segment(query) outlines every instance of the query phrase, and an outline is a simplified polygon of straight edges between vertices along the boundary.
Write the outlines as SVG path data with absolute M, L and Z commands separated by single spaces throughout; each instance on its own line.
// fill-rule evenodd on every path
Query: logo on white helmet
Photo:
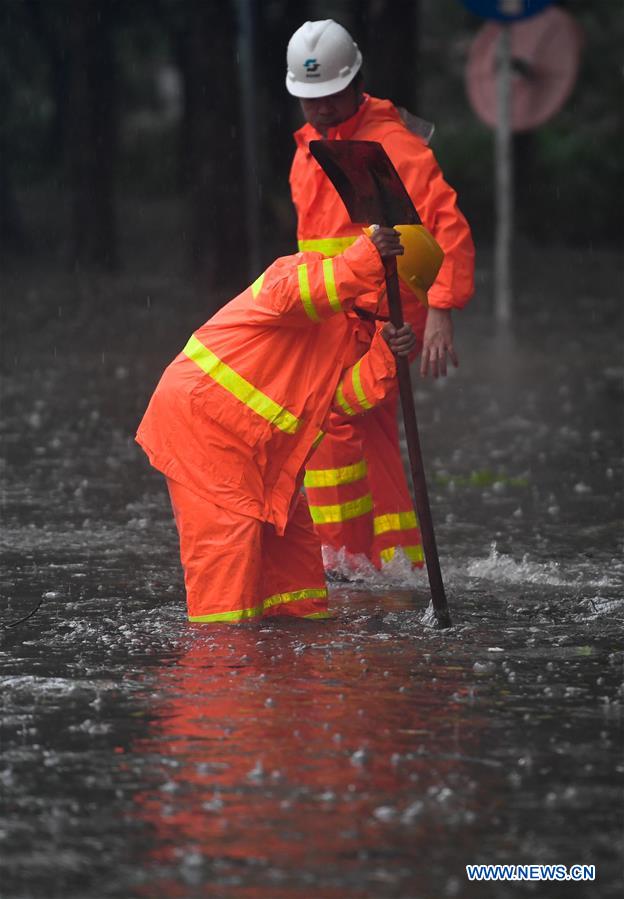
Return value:
M 320 68 L 320 64 L 316 58 L 307 58 L 303 64 L 306 71 L 306 78 L 317 78 L 321 77 L 321 73 L 318 71 Z

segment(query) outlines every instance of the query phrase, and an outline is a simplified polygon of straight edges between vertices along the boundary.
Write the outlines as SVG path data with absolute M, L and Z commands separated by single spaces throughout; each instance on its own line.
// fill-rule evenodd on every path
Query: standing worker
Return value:
M 402 180 L 423 223 L 444 252 L 445 259 L 427 296 L 420 286 L 400 278 L 401 296 L 405 320 L 413 325 L 421 352 L 420 375 L 446 376 L 448 357 L 455 367 L 459 364 L 453 344 L 452 308 L 461 308 L 473 294 L 474 248 L 468 223 L 458 208 L 454 191 L 445 181 L 434 156 L 422 138 L 408 130 L 397 108 L 390 102 L 363 93 L 362 54 L 348 32 L 333 20 L 307 22 L 294 33 L 288 45 L 286 86 L 290 94 L 299 98 L 306 124 L 295 133 L 296 150 L 290 174 L 291 191 L 298 218 L 297 236 L 300 250 L 317 250 L 330 257 L 345 250 L 361 231 L 351 222 L 339 195 L 310 152 L 308 143 L 316 139 L 369 140 L 381 143 Z M 348 565 L 356 565 L 363 554 L 378 568 L 393 559 L 399 546 L 413 565 L 423 566 L 423 553 L 418 525 L 401 460 L 397 422 L 397 392 L 356 421 L 344 409 L 333 414 L 327 436 L 309 463 L 305 480 L 311 514 L 325 549 L 327 567 L 341 566 L 335 552 L 342 550 Z M 362 319 L 356 327 L 361 341 L 368 341 L 375 325 Z M 388 316 L 387 305 L 380 312 Z
M 374 316 L 384 295 L 384 258 L 403 256 L 414 277 L 431 268 L 430 254 L 442 254 L 428 234 L 417 250 L 408 245 L 405 254 L 396 229 L 378 228 L 332 259 L 312 251 L 278 259 L 250 286 L 199 328 L 164 372 L 138 429 L 137 438 L 153 465 L 166 476 L 178 532 L 190 622 L 238 622 L 250 618 L 279 615 L 313 618 L 327 617 L 327 594 L 319 537 L 315 534 L 302 487 L 305 465 L 324 433 L 329 409 L 345 404 L 354 411 L 373 407 L 393 388 L 396 371 L 395 354 L 407 355 L 417 343 L 412 326 L 377 325 L 372 338 L 363 348 L 357 337 L 349 311 L 355 308 Z

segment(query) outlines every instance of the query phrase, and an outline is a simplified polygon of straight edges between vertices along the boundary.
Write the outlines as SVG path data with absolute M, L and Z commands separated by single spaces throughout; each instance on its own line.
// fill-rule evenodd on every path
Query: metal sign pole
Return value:
M 509 24 L 504 24 L 501 29 L 498 47 L 497 88 L 497 118 L 495 152 L 496 162 L 496 233 L 495 256 L 495 314 L 498 324 L 510 323 L 512 312 L 511 254 L 513 231 L 513 186 L 512 169 L 513 163 L 511 133 L 511 30 Z

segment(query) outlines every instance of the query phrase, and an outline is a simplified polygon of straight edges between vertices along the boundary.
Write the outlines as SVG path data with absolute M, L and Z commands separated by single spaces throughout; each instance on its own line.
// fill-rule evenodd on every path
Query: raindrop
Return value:
M 408 806 L 402 813 L 401 818 L 402 823 L 409 824 L 421 815 L 424 809 L 424 804 L 421 800 L 416 800 Z
M 397 815 L 396 809 L 390 806 L 382 806 L 374 809 L 373 815 L 376 819 L 380 821 L 385 822 L 391 821 L 395 819 Z
M 473 666 L 473 671 L 477 674 L 491 674 L 496 670 L 496 666 L 494 662 L 491 661 L 483 662 L 476 661 Z
M 359 748 L 361 749 L 356 750 L 351 757 L 351 763 L 358 766 L 361 766 L 367 763 L 370 757 L 370 753 L 364 748 Z
M 462 891 L 462 884 L 459 878 L 455 877 L 451 877 L 447 882 L 445 889 L 445 895 L 451 897 L 459 896 Z
M 263 778 L 264 774 L 264 768 L 261 761 L 259 759 L 254 767 L 247 774 L 247 778 L 251 780 L 259 780 Z

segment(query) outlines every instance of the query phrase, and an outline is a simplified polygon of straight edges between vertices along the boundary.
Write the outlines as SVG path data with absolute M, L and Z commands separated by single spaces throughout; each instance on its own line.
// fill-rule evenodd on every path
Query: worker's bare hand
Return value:
M 416 346 L 416 337 L 410 324 L 406 323 L 398 330 L 392 323 L 388 322 L 382 327 L 382 334 L 393 354 L 397 356 L 408 356 Z
M 404 254 L 404 249 L 400 241 L 400 234 L 393 228 L 379 225 L 373 227 L 370 238 L 377 249 L 382 259 L 394 257 Z
M 420 374 L 424 378 L 430 373 L 435 378 L 447 376 L 447 356 L 456 368 L 459 363 L 453 344 L 453 327 L 450 310 L 437 308 L 429 306 L 423 341 L 423 348 L 421 357 Z

